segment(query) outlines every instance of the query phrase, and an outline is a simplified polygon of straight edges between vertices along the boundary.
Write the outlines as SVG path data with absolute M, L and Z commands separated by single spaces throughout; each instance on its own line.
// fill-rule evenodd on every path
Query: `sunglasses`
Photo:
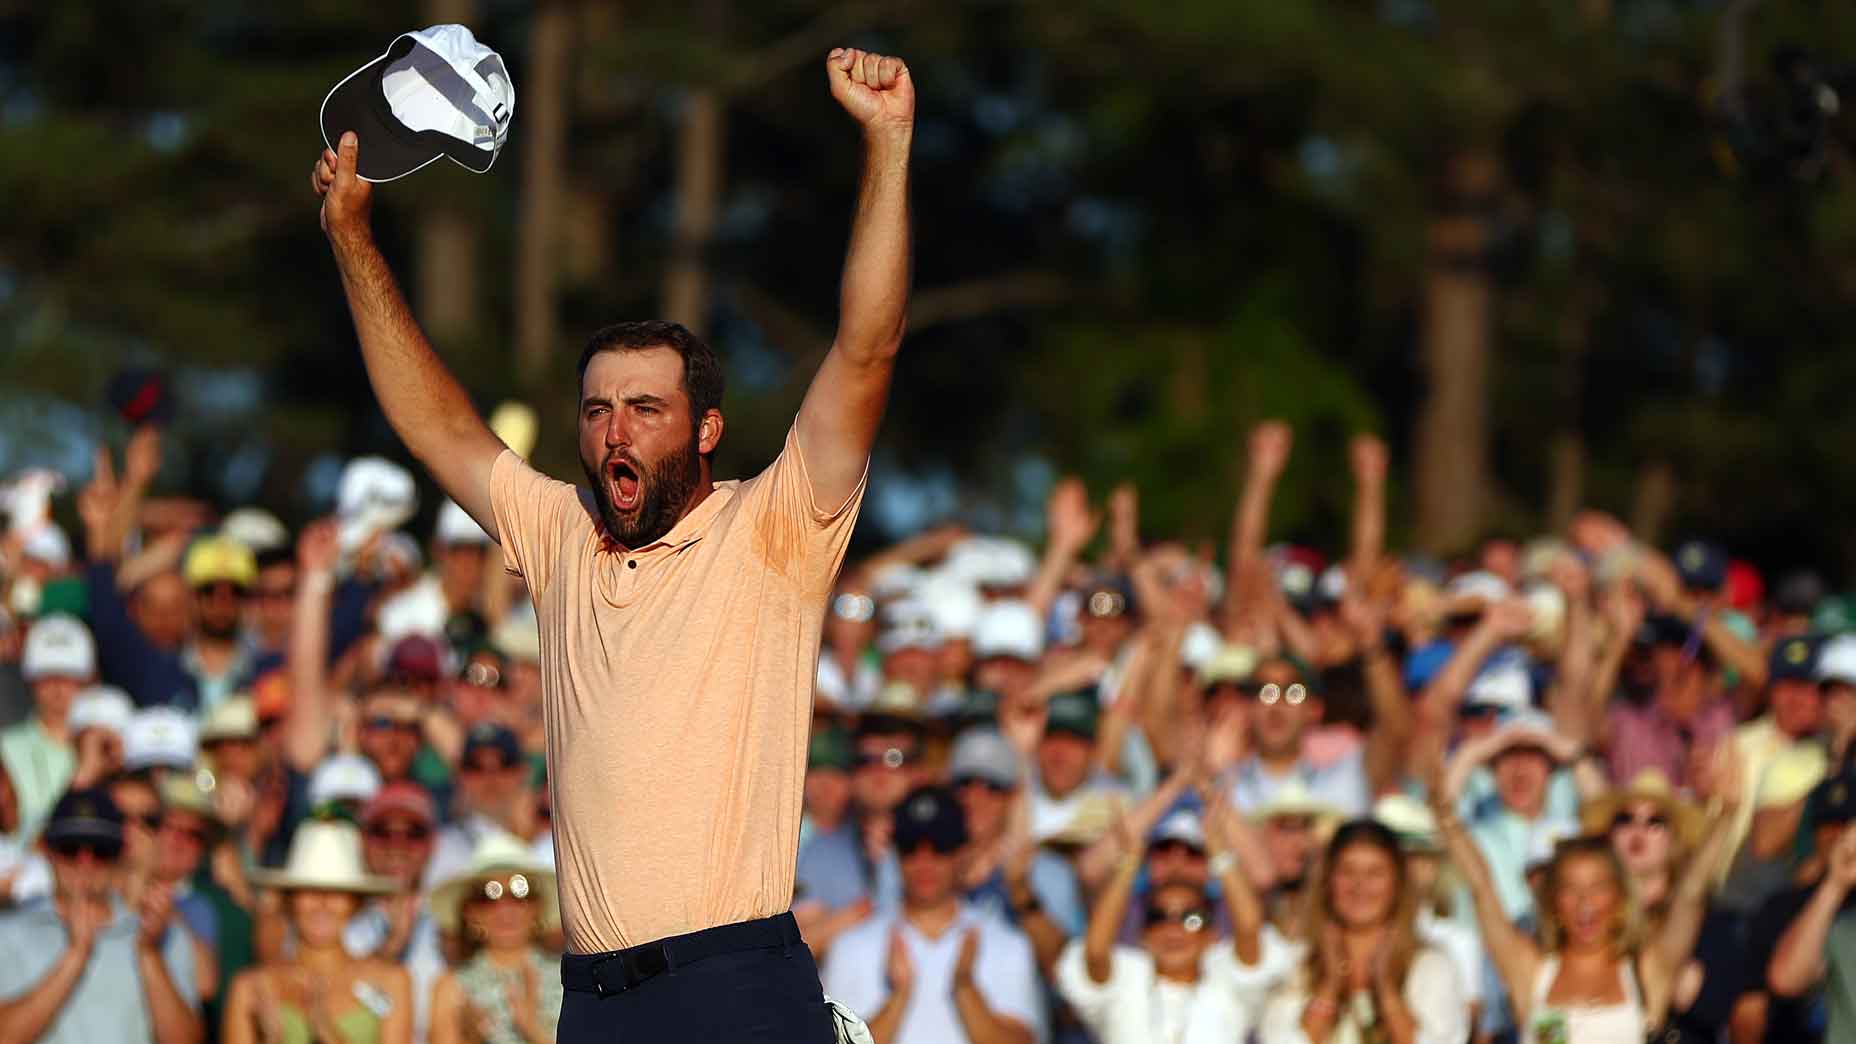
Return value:
M 936 854 L 945 856 L 959 852 L 963 845 L 942 839 L 922 839 L 909 846 L 898 845 L 898 856 L 905 857 L 914 854 L 925 848 L 931 849 Z
M 432 830 L 425 826 L 412 826 L 395 829 L 383 826 L 373 826 L 366 829 L 366 836 L 373 840 L 385 842 L 410 843 L 424 842 L 432 836 Z
M 1149 846 L 1148 854 L 1170 854 L 1175 855 L 1188 854 L 1196 856 L 1203 855 L 1202 851 L 1181 840 L 1171 839 L 1157 842 Z
M 1147 927 L 1176 924 L 1189 933 L 1203 932 L 1209 923 L 1208 912 L 1202 909 L 1195 907 L 1177 911 L 1168 911 L 1162 908 L 1149 906 L 1145 912 L 1145 922 Z
M 100 862 L 115 862 L 120 858 L 123 846 L 121 842 L 78 840 L 64 840 L 46 843 L 51 852 L 58 858 L 72 860 L 87 852 Z
M 516 872 L 506 879 L 496 878 L 486 879 L 477 891 L 482 901 L 494 903 L 507 899 L 526 900 L 531 896 L 531 884 L 525 875 Z
M 1283 700 L 1292 705 L 1302 704 L 1308 698 L 1308 691 L 1304 685 L 1295 683 L 1285 687 L 1270 682 L 1255 691 L 1255 698 L 1265 704 L 1274 704 Z
M 388 717 L 379 716 L 366 719 L 364 725 L 365 730 L 382 732 L 391 731 L 418 732 L 421 727 L 415 722 L 410 722 Z
M 1643 818 L 1636 817 L 1624 812 L 1619 812 L 1613 818 L 1611 825 L 1613 829 L 1618 829 L 1631 826 L 1641 826 L 1646 828 L 1658 830 L 1667 829 L 1669 822 L 1668 817 L 1660 813 L 1655 813 Z
M 856 767 L 861 768 L 879 765 L 892 769 L 899 769 L 914 758 L 914 754 L 892 746 L 880 753 L 859 752 L 855 760 Z
M 183 826 L 171 823 L 165 827 L 166 832 L 178 835 L 194 843 L 204 845 L 209 841 L 208 831 L 203 828 L 190 826 Z

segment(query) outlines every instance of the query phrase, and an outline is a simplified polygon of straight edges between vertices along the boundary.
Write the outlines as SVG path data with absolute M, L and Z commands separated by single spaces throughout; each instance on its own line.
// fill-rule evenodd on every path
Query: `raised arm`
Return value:
M 324 519 L 308 525 L 298 540 L 299 577 L 286 656 L 287 673 L 292 697 L 285 735 L 286 760 L 298 772 L 309 773 L 327 752 L 334 715 L 327 668 L 331 592 L 335 583 L 335 564 L 339 552 L 335 523 Z
M 357 176 L 358 138 L 351 132 L 343 133 L 337 153 L 324 149 L 311 176 L 316 193 L 322 197 L 321 222 L 334 254 L 372 388 L 393 430 L 440 485 L 494 539 L 500 539 L 490 501 L 490 467 L 505 448 L 477 413 L 464 389 L 436 355 L 413 316 L 393 274 L 373 239 L 370 223 L 372 185 Z
M 1808 991 L 1825 976 L 1829 933 L 1856 884 L 1856 826 L 1847 826 L 1837 839 L 1829 854 L 1825 876 L 1807 904 L 1783 932 L 1766 971 L 1767 984 L 1775 995 L 1785 997 L 1799 997 Z
M 1484 943 L 1511 997 L 1525 997 L 1531 988 L 1541 955 L 1536 943 L 1510 921 L 1502 905 L 1488 864 L 1456 812 L 1458 793 L 1443 780 L 1441 749 L 1432 746 L 1427 762 L 1431 805 L 1450 861 L 1470 891 L 1477 923 Z
M 1292 430 L 1282 421 L 1267 421 L 1254 428 L 1249 438 L 1245 479 L 1234 518 L 1227 564 L 1227 632 L 1235 623 L 1235 616 L 1246 608 L 1237 597 L 1246 567 L 1261 557 L 1268 526 L 1270 506 L 1276 484 L 1287 461 L 1293 442 Z
M 1090 509 L 1086 487 L 1080 479 L 1070 476 L 1057 483 L 1048 500 L 1046 545 L 1037 574 L 1027 592 L 1026 601 L 1045 619 L 1062 590 L 1066 576 L 1100 526 L 1101 516 Z
M 1449 728 L 1454 722 L 1458 708 L 1469 687 L 1488 659 L 1503 643 L 1525 635 L 1531 625 L 1531 613 L 1524 601 L 1517 599 L 1490 606 L 1444 666 L 1425 689 L 1420 700 L 1420 712 L 1433 727 Z
M 1363 677 L 1373 715 L 1363 761 L 1372 792 L 1376 796 L 1396 788 L 1405 765 L 1405 757 L 1415 725 L 1415 716 L 1396 660 L 1385 647 L 1385 606 L 1369 601 L 1364 591 L 1352 586 L 1339 606 L 1342 619 L 1354 633 L 1363 662 Z
M 1377 565 L 1383 550 L 1386 518 L 1385 489 L 1387 470 L 1387 452 L 1384 442 L 1375 435 L 1360 434 L 1350 442 L 1350 463 L 1355 485 L 1350 554 L 1347 563 L 1349 587 L 1358 590 L 1365 586 Z
M 1204 792 L 1205 802 L 1204 825 L 1212 869 L 1221 885 L 1233 928 L 1233 944 L 1241 964 L 1255 967 L 1261 958 L 1261 933 L 1266 916 L 1261 897 L 1252 878 L 1254 865 L 1267 860 L 1267 852 L 1231 804 L 1227 788 L 1209 786 Z
M 1662 928 L 1652 942 L 1653 972 L 1671 985 L 1692 953 L 1699 937 L 1706 911 L 1709 887 L 1733 851 L 1733 831 L 1725 829 L 1712 829 L 1690 858 L 1675 886 Z M 1742 796 L 1742 768 L 1734 742 L 1730 738 L 1721 744 L 1715 755 L 1712 791 L 1718 797 L 1718 807 L 1711 809 L 1711 821 L 1724 824 L 1733 822 Z M 1665 988 L 1659 993 L 1666 998 L 1671 992 Z
M 1084 963 L 1090 979 L 1099 984 L 1108 982 L 1110 977 L 1112 951 L 1142 864 L 1142 852 L 1131 839 L 1124 844 L 1132 846 L 1122 857 L 1092 909 L 1084 939 Z
M 886 401 L 894 363 L 905 329 L 910 273 L 910 225 L 908 205 L 908 169 L 915 105 L 914 89 L 908 69 L 901 59 L 841 47 L 827 58 L 826 67 L 832 95 L 860 125 L 864 139 L 863 175 L 841 284 L 839 324 L 834 342 L 807 392 L 798 417 L 798 434 L 817 505 L 829 510 L 845 503 L 862 479 Z

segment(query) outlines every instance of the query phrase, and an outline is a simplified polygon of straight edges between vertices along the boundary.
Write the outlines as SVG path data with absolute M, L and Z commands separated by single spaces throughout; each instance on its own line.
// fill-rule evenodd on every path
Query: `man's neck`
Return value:
M 1301 760 L 1299 746 L 1280 751 L 1272 752 L 1257 751 L 1256 757 L 1265 774 L 1274 777 L 1286 775 L 1296 770 Z
M 905 905 L 905 917 L 918 933 L 931 939 L 938 939 L 951 928 L 959 915 L 960 905 L 958 899 L 951 895 L 940 902 L 926 906 Z

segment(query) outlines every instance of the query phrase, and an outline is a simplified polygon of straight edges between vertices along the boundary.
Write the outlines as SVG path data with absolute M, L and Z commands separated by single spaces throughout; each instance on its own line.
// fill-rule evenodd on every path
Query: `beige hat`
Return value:
M 160 798 L 164 809 L 188 811 L 214 821 L 218 821 L 218 814 L 208 793 L 200 787 L 196 774 L 182 773 L 171 773 L 162 780 L 159 787 Z
M 516 892 L 516 898 L 533 898 L 538 908 L 541 934 L 551 933 L 559 927 L 559 903 L 555 872 L 535 860 L 522 842 L 501 831 L 493 831 L 479 841 L 466 868 L 437 886 L 431 895 L 430 906 L 435 921 L 443 932 L 456 935 L 462 928 L 462 910 L 468 901 L 477 897 L 478 882 L 487 877 L 508 877 L 508 886 Z M 502 882 L 491 882 L 492 887 L 501 888 Z M 526 896 L 520 892 L 523 886 L 528 889 Z
M 1196 681 L 1198 687 L 1202 689 L 1222 684 L 1240 683 L 1248 679 L 1257 666 L 1258 657 L 1254 650 L 1246 646 L 1231 644 L 1222 644 L 1206 663 L 1198 669 Z
M 1691 802 L 1679 796 L 1666 775 L 1660 769 L 1652 767 L 1639 771 L 1626 786 L 1611 789 L 1585 804 L 1581 811 L 1582 824 L 1588 834 L 1604 834 L 1610 830 L 1614 817 L 1628 804 L 1637 801 L 1648 801 L 1658 806 L 1668 818 L 1675 837 L 1685 849 L 1692 849 L 1701 839 L 1707 826 L 1705 814 Z
M 1288 816 L 1310 816 L 1318 821 L 1334 821 L 1342 818 L 1343 812 L 1322 800 L 1300 779 L 1292 778 L 1275 789 L 1269 800 L 1251 811 L 1249 818 L 1255 823 Z
M 252 884 L 271 889 L 349 892 L 365 894 L 388 894 L 398 891 L 398 885 L 390 878 L 367 873 L 362 855 L 361 834 L 357 827 L 348 822 L 308 820 L 298 826 L 291 842 L 287 864 L 280 870 L 257 869 L 249 874 Z
M 1394 793 L 1380 798 L 1373 807 L 1372 818 L 1396 834 L 1406 851 L 1431 852 L 1440 851 L 1443 846 L 1434 814 L 1424 803 L 1406 794 Z
M 208 712 L 199 730 L 198 740 L 201 745 L 224 740 L 242 740 L 255 739 L 259 733 L 259 725 L 254 703 L 249 695 L 235 695 L 223 701 Z

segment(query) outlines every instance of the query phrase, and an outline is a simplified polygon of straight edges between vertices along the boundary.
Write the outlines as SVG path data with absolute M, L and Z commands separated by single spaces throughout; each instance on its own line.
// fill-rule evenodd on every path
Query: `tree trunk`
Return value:
M 1488 495 L 1488 386 L 1494 293 L 1485 258 L 1489 232 L 1484 215 L 1501 172 L 1496 156 L 1488 151 L 1472 150 L 1454 155 L 1447 170 L 1443 210 L 1431 221 L 1423 297 L 1422 350 L 1428 389 L 1416 429 L 1416 544 L 1432 554 L 1464 551 L 1479 537 Z
M 725 108 L 721 95 L 714 89 L 693 90 L 687 97 L 677 143 L 676 199 L 670 259 L 662 290 L 662 316 L 681 323 L 700 335 L 705 332 L 710 300 L 710 276 L 707 257 L 721 207 L 724 152 Z
M 479 253 L 479 225 L 453 203 L 440 198 L 421 208 L 416 237 L 417 304 L 422 324 L 440 346 L 469 337 L 480 328 Z M 477 0 L 423 0 L 422 9 L 423 25 L 471 24 L 477 16 Z
M 559 329 L 557 305 L 559 222 L 566 196 L 566 106 L 573 13 L 566 2 L 540 3 L 531 21 L 526 83 L 520 96 L 519 117 L 525 124 L 521 146 L 523 185 L 518 232 L 515 296 L 517 369 L 521 384 L 532 400 L 545 382 Z

